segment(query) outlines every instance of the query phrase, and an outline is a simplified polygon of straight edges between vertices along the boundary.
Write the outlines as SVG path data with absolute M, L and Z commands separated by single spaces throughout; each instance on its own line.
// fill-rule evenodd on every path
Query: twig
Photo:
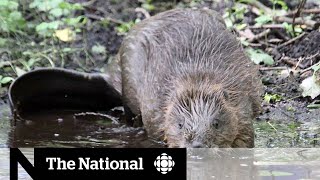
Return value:
M 269 39 L 268 42 L 271 43 L 279 43 L 284 41 L 282 39 L 272 38 L 273 39 Z
M 268 29 L 281 29 L 285 27 L 281 24 L 266 24 L 264 25 L 259 25 L 249 26 L 250 29 L 259 29 L 263 28 Z
M 295 70 L 296 70 L 299 65 L 300 68 L 299 64 L 300 66 L 301 61 L 305 59 L 301 57 L 299 57 L 298 63 L 296 65 L 294 69 Z
M 320 13 L 320 9 L 316 8 L 317 9 L 301 9 L 301 13 L 312 14 L 319 14 Z M 284 16 L 290 16 L 294 15 L 297 11 L 298 10 L 294 10 L 294 11 L 289 12 Z
M 257 8 L 262 10 L 267 14 L 271 14 L 272 12 L 272 10 L 271 9 L 260 2 L 256 0 L 252 0 L 248 2 L 250 5 L 257 7 Z
M 97 0 L 91 0 L 87 2 L 80 3 L 81 6 L 86 7 L 93 5 Z
M 268 121 L 267 123 L 277 132 L 277 129 Z
M 320 65 L 320 60 L 319 62 L 301 71 L 301 74 L 312 69 L 314 66 Z M 317 53 L 309 57 L 306 57 L 306 59 L 311 59 L 316 57 L 320 54 L 319 53 L 318 51 Z
M 309 27 L 313 28 L 316 24 L 318 22 L 311 20 L 305 20 L 301 18 L 296 18 L 295 20 L 295 24 L 307 25 Z M 280 16 L 276 16 L 272 19 L 274 19 L 274 21 L 279 22 L 285 22 L 293 24 L 291 23 L 293 23 L 293 19 L 288 17 Z
M 135 9 L 135 12 L 141 12 L 146 18 L 150 18 L 151 17 L 148 11 L 143 8 L 138 7 L 138 8 Z
M 248 42 L 252 42 L 257 40 L 263 37 L 264 37 L 270 33 L 272 31 L 269 29 L 267 29 L 262 32 L 256 35 L 251 39 L 248 40 Z
M 281 70 L 286 70 L 289 68 L 284 66 L 282 67 L 262 67 L 258 69 L 261 71 L 266 71 Z
M 294 14 L 292 24 L 293 31 L 294 37 L 296 35 L 295 30 L 295 22 L 296 18 L 300 16 L 301 9 L 305 6 L 306 0 L 301 0 L 301 2 L 299 4 L 297 12 Z
M 119 20 L 109 17 L 107 12 L 101 8 L 97 7 L 98 8 L 91 6 L 87 6 L 85 7 L 90 8 L 99 12 L 102 13 L 104 17 L 99 16 L 91 14 L 86 14 L 87 17 L 98 20 L 102 20 L 105 19 L 111 22 L 118 24 L 123 24 L 124 22 L 120 20 Z
M 85 16 L 91 19 L 100 20 L 98 21 L 107 20 L 114 23 L 119 24 L 123 24 L 124 22 L 120 20 L 114 19 L 110 17 L 104 17 L 93 14 L 86 14 Z
M 265 24 L 263 25 L 259 25 L 249 26 L 250 29 L 282 29 L 285 27 L 281 24 Z
M 282 57 L 281 60 L 282 61 L 287 64 L 293 66 L 297 66 L 297 63 L 292 60 L 295 60 L 289 57 L 285 56 L 286 57 Z
M 277 49 L 281 48 L 290 44 L 296 41 L 297 40 L 298 40 L 303 37 L 306 33 L 304 32 L 299 35 L 293 38 L 288 41 L 284 42 L 286 43 L 280 44 L 278 47 L 277 45 Z

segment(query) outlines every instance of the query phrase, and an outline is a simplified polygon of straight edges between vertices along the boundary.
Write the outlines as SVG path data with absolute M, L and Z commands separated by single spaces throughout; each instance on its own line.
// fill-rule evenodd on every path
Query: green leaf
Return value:
M 59 6 L 61 9 L 74 10 L 80 10 L 84 9 L 83 6 L 78 3 L 72 4 L 68 2 L 61 2 L 59 5 Z
M 65 0 L 35 0 L 28 6 L 31 8 L 36 8 L 40 11 L 49 11 L 54 8 L 58 8 L 60 3 L 61 3 Z
M 268 103 L 272 102 L 270 101 L 277 102 L 281 101 L 282 97 L 280 95 L 276 94 L 270 94 L 266 93 L 264 97 L 264 101 L 267 103 Z
M 52 35 L 54 30 L 58 29 L 58 28 L 61 23 L 61 21 L 54 21 L 47 23 L 48 22 L 43 22 L 40 24 L 36 26 L 36 30 L 38 33 L 39 34 L 45 36 L 50 36 Z
M 0 47 L 4 47 L 7 43 L 8 40 L 4 38 L 1 38 L 0 36 Z
M 62 51 L 67 53 L 72 51 L 72 49 L 70 48 L 63 48 Z
M 8 6 L 7 6 L 9 10 L 17 10 L 19 5 L 17 2 L 12 1 L 8 1 Z
M 320 68 L 320 63 L 319 65 L 313 66 L 312 65 L 312 69 L 315 71 L 313 72 L 317 72 Z
M 123 22 L 120 26 L 116 27 L 116 29 L 119 33 L 124 34 L 128 32 L 135 23 L 136 22 L 131 21 L 130 22 L 124 23 Z
M 267 24 L 267 23 L 272 21 L 273 20 L 271 16 L 269 15 L 262 15 L 256 18 L 255 19 L 256 25 L 260 25 Z
M 274 63 L 274 61 L 272 57 L 261 50 L 257 49 L 258 50 L 251 49 L 253 48 L 248 48 L 246 51 L 250 59 L 256 64 L 265 63 L 263 64 L 269 65 L 273 65 Z
M 2 84 L 6 84 L 13 81 L 14 79 L 11 77 L 5 77 L 1 79 L 0 83 Z
M 55 9 L 51 9 L 49 13 L 55 17 L 57 17 L 57 18 L 62 16 L 64 14 L 62 9 L 60 8 L 53 8 Z
M 236 27 L 238 30 L 242 30 L 243 29 L 248 25 L 244 23 L 242 24 L 237 24 Z
M 303 97 L 309 96 L 313 99 L 320 95 L 320 83 L 317 79 L 315 75 L 309 77 L 305 79 L 304 79 L 300 85 L 300 87 L 303 91 L 302 93 Z
M 155 6 L 151 4 L 145 3 L 144 4 L 143 3 L 141 7 L 149 11 L 151 11 L 155 9 Z
M 310 104 L 306 107 L 308 108 L 313 109 L 319 109 L 320 108 L 320 104 Z
M 65 21 L 68 25 L 76 27 L 82 25 L 83 25 L 87 22 L 87 18 L 83 16 L 77 16 L 79 17 L 71 18 L 66 18 Z
M 27 72 L 22 69 L 18 67 L 15 67 L 16 73 L 18 77 L 19 77 L 26 73 Z
M 99 45 L 94 45 L 91 50 L 92 50 L 93 53 L 102 54 L 106 54 L 106 48 L 104 46 L 97 44 Z

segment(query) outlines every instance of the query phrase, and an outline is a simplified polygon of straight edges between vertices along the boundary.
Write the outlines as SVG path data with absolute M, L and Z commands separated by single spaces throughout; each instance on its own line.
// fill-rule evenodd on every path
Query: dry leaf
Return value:
M 66 42 L 73 41 L 75 37 L 75 35 L 74 30 L 73 32 L 70 28 L 66 28 L 61 30 L 56 30 L 54 34 L 54 36 L 58 37 L 60 40 Z

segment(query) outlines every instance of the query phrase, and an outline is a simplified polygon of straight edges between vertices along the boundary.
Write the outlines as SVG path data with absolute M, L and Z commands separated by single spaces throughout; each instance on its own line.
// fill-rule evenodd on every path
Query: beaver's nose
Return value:
M 203 143 L 197 141 L 193 141 L 192 144 L 192 148 L 204 148 L 205 147 Z

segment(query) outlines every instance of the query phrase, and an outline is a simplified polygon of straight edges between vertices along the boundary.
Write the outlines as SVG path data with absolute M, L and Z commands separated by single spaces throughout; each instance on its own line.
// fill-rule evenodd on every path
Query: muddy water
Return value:
M 2 125 L 0 135 L 0 146 L 3 147 L 122 147 L 164 147 L 161 143 L 148 138 L 144 130 L 140 128 L 127 127 L 127 126 L 118 122 L 119 116 L 123 111 L 116 110 L 106 113 L 105 111 L 98 114 L 86 113 L 78 111 L 44 111 L 25 115 L 23 120 L 17 120 L 15 126 L 10 126 L 10 114 L 9 110 L 6 106 L 2 106 L 1 111 L 3 111 L 0 117 Z
M 315 148 L 308 149 L 298 148 L 287 148 L 289 149 L 280 148 L 268 149 L 259 148 L 255 149 L 208 149 L 188 149 L 187 172 L 187 180 L 207 180 L 211 179 L 228 180 L 232 179 L 251 180 L 301 180 L 305 179 L 312 180 L 320 179 L 320 151 Z
M 308 103 L 291 100 L 283 100 L 285 101 L 278 102 L 274 104 L 268 104 L 264 113 L 260 116 L 258 121 L 256 121 L 255 126 L 255 130 L 256 134 L 255 143 L 256 147 L 280 147 L 284 148 L 291 147 L 320 147 L 320 109 L 315 109 L 307 108 Z
M 15 126 L 10 125 L 12 123 L 10 109 L 6 103 L 0 100 L 0 147 L 165 147 L 162 143 L 147 138 L 145 131 L 141 128 L 134 128 L 126 126 L 117 122 L 123 112 L 120 110 L 109 111 L 108 113 L 102 112 L 102 114 L 110 114 L 107 117 L 92 115 L 79 116 L 80 111 L 55 111 L 37 112 L 33 114 L 28 114 L 24 121 L 17 121 Z M 281 108 L 275 107 L 268 113 L 262 115 L 259 120 L 255 122 L 255 147 L 259 148 L 272 147 L 279 147 L 283 148 L 292 147 L 320 147 L 320 110 L 300 111 L 296 120 L 290 118 L 295 116 L 296 112 L 285 112 L 287 108 Z

